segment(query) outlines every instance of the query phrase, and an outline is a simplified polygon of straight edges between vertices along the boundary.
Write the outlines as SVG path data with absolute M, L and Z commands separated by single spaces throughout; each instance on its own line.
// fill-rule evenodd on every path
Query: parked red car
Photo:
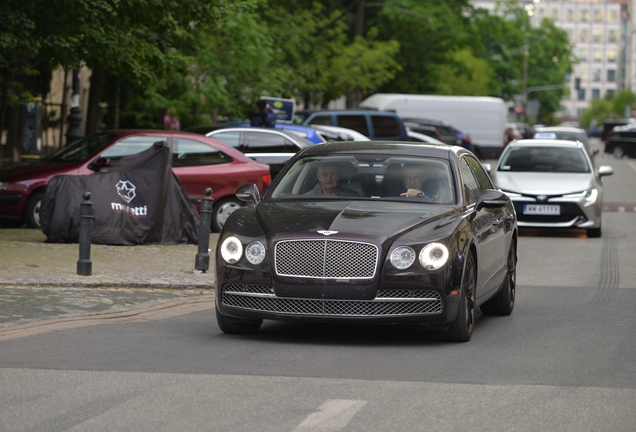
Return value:
M 86 175 L 107 169 L 124 156 L 139 153 L 158 141 L 167 141 L 172 150 L 172 166 L 190 198 L 198 205 L 207 187 L 212 187 L 214 200 L 212 228 L 219 232 L 229 214 L 243 205 L 235 196 L 237 188 L 244 184 L 255 183 L 262 194 L 271 180 L 269 166 L 257 163 L 235 149 L 215 139 L 192 133 L 153 130 L 137 131 L 120 131 L 102 132 L 85 137 L 65 147 L 38 163 L 15 166 L 0 171 L 0 225 L 19 226 L 24 223 L 31 228 L 40 228 L 40 204 L 47 182 L 55 175 Z

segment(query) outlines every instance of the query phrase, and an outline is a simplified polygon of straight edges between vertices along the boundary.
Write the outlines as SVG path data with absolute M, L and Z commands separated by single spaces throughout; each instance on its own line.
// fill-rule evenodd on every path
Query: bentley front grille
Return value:
M 313 278 L 337 278 L 360 279 L 374 278 L 378 257 L 378 246 L 369 243 L 335 240 L 289 240 L 278 242 L 275 247 L 275 270 L 278 275 L 287 276 Z
M 223 286 L 222 299 L 222 305 L 250 310 L 295 315 L 358 317 L 370 317 L 438 314 L 442 312 L 442 303 L 440 294 L 433 290 L 380 290 L 374 300 L 345 300 L 286 298 L 275 296 L 272 287 L 256 285 L 248 285 L 228 284 Z

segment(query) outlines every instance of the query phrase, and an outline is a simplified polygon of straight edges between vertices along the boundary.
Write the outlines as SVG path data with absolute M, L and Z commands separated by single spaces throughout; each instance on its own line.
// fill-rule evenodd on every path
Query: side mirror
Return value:
M 504 206 L 509 203 L 509 197 L 504 193 L 500 191 L 492 189 L 485 189 L 481 194 L 476 204 L 475 208 L 477 211 L 483 208 L 499 208 Z
M 610 166 L 600 166 L 598 170 L 598 175 L 601 177 L 605 176 L 612 175 L 614 172 L 613 168 Z
M 88 168 L 93 171 L 99 171 L 102 169 L 109 168 L 111 165 L 111 160 L 107 158 L 99 157 L 88 165 Z
M 236 192 L 236 197 L 240 200 L 244 202 L 256 204 L 260 201 L 260 194 L 256 185 L 257 184 L 246 184 L 239 187 Z

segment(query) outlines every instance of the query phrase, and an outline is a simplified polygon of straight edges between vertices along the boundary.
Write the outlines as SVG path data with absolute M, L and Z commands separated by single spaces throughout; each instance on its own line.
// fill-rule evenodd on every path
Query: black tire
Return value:
M 262 320 L 245 320 L 241 322 L 231 322 L 219 312 L 218 308 L 215 308 L 217 321 L 219 327 L 224 333 L 229 334 L 249 334 L 256 333 L 260 328 L 262 324 Z
M 230 214 L 239 208 L 243 206 L 242 202 L 235 198 L 225 198 L 214 204 L 213 209 L 211 225 L 213 232 L 220 232 Z
M 455 342 L 466 342 L 470 340 L 474 329 L 476 313 L 475 300 L 476 271 L 475 266 L 475 260 L 473 254 L 469 252 L 461 284 L 459 307 L 457 315 L 450 328 L 443 332 L 437 334 L 438 338 L 443 340 Z
M 485 315 L 504 316 L 510 315 L 514 308 L 516 293 L 516 260 L 515 243 L 513 239 L 511 243 L 507 259 L 507 273 L 506 278 L 500 290 L 493 298 L 489 300 L 480 307 L 481 312 Z
M 618 145 L 613 148 L 612 153 L 615 158 L 620 159 L 624 157 L 625 153 L 623 148 L 621 147 L 623 146 Z
M 599 228 L 587 229 L 587 237 L 590 238 L 597 238 L 601 237 L 602 233 L 602 230 L 600 226 Z
M 26 224 L 28 228 L 41 229 L 40 216 L 40 211 L 42 200 L 43 192 L 39 191 L 32 194 L 28 199 L 25 205 L 23 212 L 23 219 Z

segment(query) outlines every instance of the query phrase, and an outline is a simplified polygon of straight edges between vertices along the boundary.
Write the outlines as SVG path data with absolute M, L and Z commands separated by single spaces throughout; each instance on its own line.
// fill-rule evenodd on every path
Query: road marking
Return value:
M 308 416 L 295 428 L 293 432 L 329 432 L 344 429 L 358 411 L 367 404 L 367 401 L 357 400 L 345 400 L 337 399 L 335 400 L 329 400 L 321 405 L 318 411 L 313 413 Z
M 167 303 L 130 311 L 111 313 L 100 313 L 89 315 L 77 316 L 32 322 L 23 324 L 10 324 L 0 326 L 0 341 L 47 333 L 55 331 L 101 324 L 115 323 L 132 324 L 145 323 L 214 308 L 214 299 L 206 299 L 204 300 L 190 300 Z
M 629 164 L 628 165 L 633 169 L 636 171 L 636 163 L 631 161 L 627 163 Z
M 625 207 L 623 206 L 618 206 L 618 212 L 621 213 L 625 213 Z

